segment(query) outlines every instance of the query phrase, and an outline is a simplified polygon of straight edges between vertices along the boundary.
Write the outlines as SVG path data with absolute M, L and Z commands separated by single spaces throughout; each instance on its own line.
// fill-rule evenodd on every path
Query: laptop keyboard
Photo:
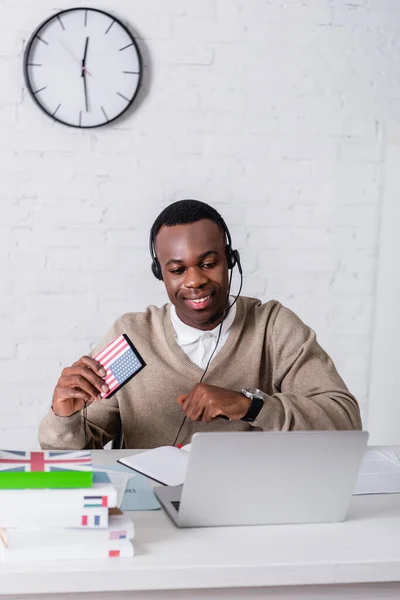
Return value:
M 180 502 L 181 501 L 171 501 L 172 506 L 173 505 L 177 512 L 179 512 Z

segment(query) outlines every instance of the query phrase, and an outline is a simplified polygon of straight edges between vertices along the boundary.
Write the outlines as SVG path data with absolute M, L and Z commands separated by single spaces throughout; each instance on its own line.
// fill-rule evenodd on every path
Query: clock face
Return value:
M 27 86 L 36 103 L 52 118 L 68 126 L 87 128 L 100 126 L 114 120 L 127 110 L 132 103 L 139 89 L 142 71 L 142 63 L 138 48 L 134 38 L 125 26 L 115 17 L 97 9 L 83 8 L 76 8 L 57 13 L 42 24 L 31 37 L 26 50 L 24 60 L 24 73 Z

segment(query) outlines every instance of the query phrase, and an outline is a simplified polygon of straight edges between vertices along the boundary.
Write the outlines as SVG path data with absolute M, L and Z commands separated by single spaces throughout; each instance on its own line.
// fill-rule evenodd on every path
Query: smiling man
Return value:
M 239 253 L 232 249 L 229 231 L 220 214 L 207 204 L 193 200 L 183 200 L 169 205 L 157 218 L 151 230 L 150 241 L 153 274 L 164 283 L 170 302 L 160 308 L 151 306 L 143 313 L 127 313 L 118 319 L 91 356 L 84 356 L 62 372 L 55 389 L 51 409 L 41 422 L 39 435 L 42 448 L 100 448 L 123 433 L 124 446 L 128 448 L 146 448 L 177 443 L 188 444 L 193 433 L 199 431 L 293 430 L 361 429 L 361 423 L 358 405 L 337 372 L 332 361 L 316 340 L 315 333 L 291 311 L 273 299 L 265 304 L 255 298 L 230 297 L 230 275 L 235 265 L 241 270 Z M 111 397 L 102 399 L 100 394 L 108 391 L 102 367 L 93 357 L 121 334 L 127 334 L 145 361 L 147 366 Z M 82 412 L 87 405 L 87 418 Z

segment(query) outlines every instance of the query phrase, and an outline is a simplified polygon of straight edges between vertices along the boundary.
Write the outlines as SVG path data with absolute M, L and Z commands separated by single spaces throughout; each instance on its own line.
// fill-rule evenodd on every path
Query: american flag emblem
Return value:
M 104 368 L 106 371 L 105 381 L 109 387 L 109 392 L 100 394 L 102 398 L 110 397 L 115 393 L 135 375 L 144 368 L 145 363 L 127 335 L 123 334 L 111 343 L 101 352 L 94 357 Z
M 127 534 L 126 530 L 119 530 L 117 531 L 111 531 L 110 534 L 110 540 L 122 539 L 126 539 L 127 538 Z M 1 530 L 0 532 L 1 534 Z
M 11 451 L 0 450 L 0 472 L 40 472 L 44 473 L 66 471 L 83 471 L 92 472 L 92 466 L 91 453 L 88 451 L 42 451 L 38 452 L 20 451 Z

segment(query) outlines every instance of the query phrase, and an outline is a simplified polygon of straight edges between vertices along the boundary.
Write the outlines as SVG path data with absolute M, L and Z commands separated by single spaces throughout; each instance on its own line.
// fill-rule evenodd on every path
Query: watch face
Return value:
M 264 392 L 256 388 L 247 388 L 247 391 L 253 396 L 257 397 L 264 398 Z
M 36 103 L 50 116 L 57 121 L 70 126 L 87 128 L 101 126 L 114 120 L 125 112 L 132 103 L 139 89 L 142 72 L 142 63 L 136 41 L 125 25 L 113 16 L 97 9 L 83 8 L 75 8 L 57 13 L 42 24 L 32 36 L 27 46 L 24 58 L 24 73 L 27 86 Z

